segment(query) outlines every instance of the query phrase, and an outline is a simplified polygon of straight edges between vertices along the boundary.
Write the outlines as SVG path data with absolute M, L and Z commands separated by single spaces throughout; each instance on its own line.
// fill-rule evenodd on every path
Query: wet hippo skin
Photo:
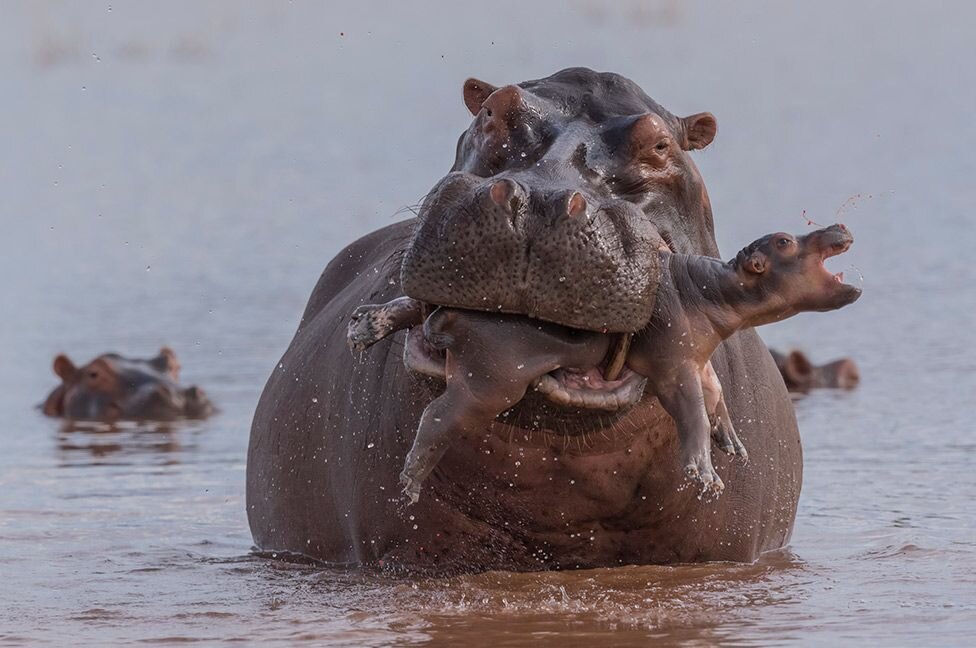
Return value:
M 722 497 L 710 502 L 686 485 L 674 424 L 654 397 L 622 413 L 566 409 L 528 396 L 504 420 L 456 439 L 425 483 L 425 496 L 416 506 L 405 507 L 397 480 L 423 410 L 444 388 L 441 382 L 405 369 L 402 360 L 405 332 L 394 334 L 351 361 L 345 335 L 349 314 L 362 304 L 386 302 L 405 293 L 439 306 L 437 297 L 469 309 L 482 283 L 500 308 L 587 330 L 627 331 L 639 329 L 655 278 L 653 265 L 638 257 L 659 245 L 639 223 L 645 217 L 673 252 L 718 256 L 707 192 L 688 151 L 708 145 L 715 133 L 715 120 L 707 113 L 677 119 L 623 77 L 573 68 L 544 79 L 498 89 L 476 79 L 466 82 L 463 95 L 476 120 L 460 140 L 453 170 L 434 190 L 418 217 L 371 233 L 340 252 L 325 270 L 311 296 L 294 339 L 269 379 L 253 419 L 247 466 L 247 512 L 256 546 L 263 551 L 300 554 L 324 561 L 439 573 L 493 569 L 522 570 L 710 560 L 748 561 L 789 541 L 801 484 L 802 454 L 791 402 L 771 356 L 752 329 L 741 330 L 721 344 L 712 357 L 738 434 L 749 450 L 750 462 L 734 462 L 719 451 L 711 459 L 727 485 Z M 464 246 L 494 246 L 504 225 L 509 256 L 478 255 L 459 273 L 449 246 L 452 236 L 436 237 L 438 222 L 450 233 L 467 223 Z M 576 291 L 559 289 L 562 277 L 581 277 L 594 302 L 584 302 Z M 493 279 L 520 254 L 514 289 Z M 530 117 L 510 120 L 505 106 L 531 104 Z M 545 264 L 534 258 L 550 227 L 563 253 L 543 242 Z M 608 271 L 615 258 L 626 271 L 621 278 Z M 505 202 L 501 214 L 478 209 Z M 487 127 L 499 111 L 506 123 Z M 578 218 L 572 227 L 557 218 Z M 602 275 L 586 279 L 589 268 Z

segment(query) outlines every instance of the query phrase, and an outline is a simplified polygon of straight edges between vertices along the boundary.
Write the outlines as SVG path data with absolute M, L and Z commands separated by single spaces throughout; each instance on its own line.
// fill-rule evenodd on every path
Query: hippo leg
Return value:
M 705 406 L 700 370 L 691 363 L 686 363 L 678 369 L 671 384 L 661 385 L 656 393 L 663 407 L 674 420 L 679 438 L 681 458 L 686 476 L 701 485 L 704 492 L 721 493 L 724 489 L 724 484 L 712 465 L 710 455 L 710 432 L 711 428 Z
M 712 438 L 726 454 L 740 457 L 744 460 L 748 460 L 748 454 L 746 448 L 737 435 L 725 402 L 724 394 L 720 393 L 712 421 Z
M 453 440 L 467 432 L 485 429 L 502 410 L 486 408 L 463 389 L 449 385 L 443 394 L 431 402 L 423 412 L 414 442 L 407 456 L 399 479 L 410 504 L 418 502 L 423 483 L 439 462 Z
M 737 436 L 725 402 L 723 389 L 711 362 L 707 362 L 701 372 L 701 381 L 705 406 L 711 429 L 712 439 L 724 453 L 734 456 L 739 456 L 746 460 L 748 455 L 744 446 Z
M 347 342 L 353 351 L 362 352 L 377 342 L 398 330 L 423 323 L 423 303 L 408 297 L 400 297 L 384 304 L 362 305 L 354 310 L 347 328 Z

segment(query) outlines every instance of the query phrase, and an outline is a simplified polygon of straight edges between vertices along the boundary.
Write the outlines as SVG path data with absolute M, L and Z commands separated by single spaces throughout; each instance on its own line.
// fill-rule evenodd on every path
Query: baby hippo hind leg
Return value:
M 353 351 L 363 352 L 372 345 L 398 330 L 421 324 L 423 320 L 423 303 L 408 297 L 401 297 L 382 304 L 374 304 L 362 305 L 354 310 L 347 328 L 347 342 Z
M 664 408 L 674 420 L 677 430 L 679 440 L 682 464 L 687 477 L 701 486 L 703 492 L 719 495 L 724 489 L 724 484 L 712 465 L 710 454 L 710 434 L 711 428 L 706 411 L 700 371 L 696 366 L 689 364 L 680 368 L 673 384 L 660 386 L 657 395 Z
M 711 429 L 712 439 L 724 453 L 746 459 L 748 455 L 744 445 L 738 438 L 724 399 L 724 391 L 712 364 L 708 361 L 701 372 L 701 380 L 704 399 Z

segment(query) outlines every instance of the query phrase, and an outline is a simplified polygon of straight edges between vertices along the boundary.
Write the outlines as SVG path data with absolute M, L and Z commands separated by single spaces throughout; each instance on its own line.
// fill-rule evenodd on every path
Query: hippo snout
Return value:
M 659 271 L 657 250 L 662 243 L 655 227 L 630 203 L 605 199 L 544 175 L 508 173 L 486 178 L 456 172 L 443 179 L 425 201 L 420 214 L 420 224 L 404 255 L 401 273 L 403 291 L 410 297 L 430 304 L 475 310 L 521 314 L 575 328 L 598 331 L 633 332 L 645 326 L 652 312 Z

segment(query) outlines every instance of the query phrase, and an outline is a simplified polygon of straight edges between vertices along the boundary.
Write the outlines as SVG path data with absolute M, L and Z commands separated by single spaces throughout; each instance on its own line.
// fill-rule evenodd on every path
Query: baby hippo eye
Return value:
M 778 247 L 785 249 L 791 245 L 792 240 L 787 238 L 779 238 L 777 242 Z

